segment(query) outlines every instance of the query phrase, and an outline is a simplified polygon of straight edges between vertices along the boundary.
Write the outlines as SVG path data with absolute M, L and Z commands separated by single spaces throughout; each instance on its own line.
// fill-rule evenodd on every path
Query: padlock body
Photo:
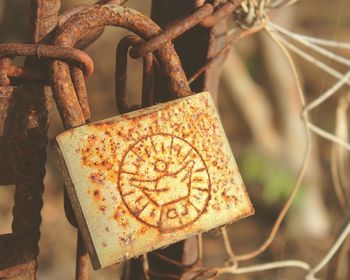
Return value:
M 128 259 L 187 238 L 191 236 L 235 221 L 250 215 L 254 212 L 232 153 L 210 93 L 205 92 L 161 104 L 67 131 L 59 135 L 56 139 L 68 192 L 81 231 L 95 269 Z

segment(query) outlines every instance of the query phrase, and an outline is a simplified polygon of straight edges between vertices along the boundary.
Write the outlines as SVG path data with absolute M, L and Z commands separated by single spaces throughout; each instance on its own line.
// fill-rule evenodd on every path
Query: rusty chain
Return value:
M 11 109 L 12 115 L 9 110 L 12 93 L 12 85 L 27 81 L 47 85 L 51 83 L 63 122 L 66 128 L 74 127 L 85 123 L 91 117 L 88 104 L 84 79 L 88 78 L 93 73 L 93 63 L 90 57 L 84 52 L 80 50 L 93 43 L 102 33 L 105 25 L 115 25 L 122 26 L 136 33 L 140 38 L 136 36 L 128 36 L 118 44 L 118 59 L 116 77 L 116 94 L 120 113 L 135 109 L 135 106 L 129 107 L 125 100 L 125 80 L 127 53 L 133 58 L 143 57 L 144 67 L 142 105 L 148 106 L 153 104 L 153 82 L 152 75 L 156 60 L 170 77 L 168 82 L 173 96 L 179 97 L 191 94 L 183 71 L 176 66 L 178 59 L 170 42 L 194 27 L 199 26 L 210 29 L 234 11 L 243 0 L 230 0 L 221 5 L 215 6 L 204 1 L 196 1 L 193 13 L 182 19 L 176 21 L 163 31 L 146 17 L 126 9 L 121 12 L 111 6 L 96 5 L 91 7 L 85 6 L 78 7 L 65 13 L 59 18 L 57 26 L 57 35 L 55 41 L 49 40 L 48 45 L 40 44 L 36 40 L 34 44 L 0 44 L 0 85 L 7 88 L 4 94 L 0 93 L 0 98 L 7 98 L 0 104 L 0 141 L 5 132 L 4 128 L 9 119 L 16 119 L 19 126 L 18 133 L 12 133 L 13 140 L 20 146 L 33 139 L 24 139 L 21 131 L 25 130 L 19 118 L 30 118 L 31 106 L 36 103 L 46 106 L 44 101 L 39 102 L 31 96 L 30 90 L 17 92 L 15 97 L 23 95 L 22 99 Z M 47 114 L 46 107 L 38 110 L 44 114 L 35 116 L 35 120 L 42 123 L 35 137 L 43 138 L 35 149 L 19 149 L 15 154 L 18 170 L 22 173 L 18 176 L 26 181 L 25 186 L 21 187 L 22 182 L 17 182 L 15 200 L 14 215 L 19 216 L 24 215 L 18 223 L 14 222 L 13 232 L 19 232 L 23 235 L 27 234 L 33 238 L 30 246 L 36 247 L 39 240 L 40 234 L 27 232 L 25 227 L 26 211 L 32 207 L 39 210 L 39 218 L 42 205 L 42 192 L 44 187 L 41 182 L 45 172 L 44 168 L 40 170 L 36 180 L 30 170 L 25 170 L 33 160 L 38 161 L 40 166 L 44 166 L 46 154 L 41 152 L 46 145 L 47 130 L 46 121 Z M 53 73 L 48 77 L 47 72 L 42 64 L 27 64 L 22 67 L 12 65 L 11 61 L 14 56 L 32 57 L 43 62 L 53 59 L 51 66 Z M 87 270 L 86 253 L 79 237 L 78 244 L 77 261 L 81 255 L 86 257 L 83 262 L 77 262 L 77 270 L 76 279 L 87 279 Z M 6 267 L 6 260 L 0 259 L 0 277 L 4 275 L 9 277 L 15 275 L 13 271 L 9 272 L 12 263 Z M 16 266 L 17 271 L 28 269 L 35 272 L 36 266 L 31 260 L 35 260 L 38 252 L 35 253 L 24 268 L 21 263 Z M 41 218 L 36 221 L 27 220 L 32 223 L 30 228 L 38 229 L 41 222 Z M 10 252 L 23 254 L 23 250 L 19 250 L 18 246 L 8 246 Z M 68 90 L 76 94 L 69 97 L 62 92 L 61 88 L 68 88 Z M 20 197 L 24 194 L 31 199 L 30 204 L 26 204 Z M 126 1 L 99 1 L 99 4 L 111 3 L 120 4 Z M 30 185 L 39 185 L 39 191 L 32 196 L 31 189 L 36 189 Z M 74 219 L 71 213 L 67 215 L 74 225 Z M 17 116 L 18 108 L 26 108 Z M 169 259 L 162 257 L 165 261 L 173 262 Z M 4 244 L 9 240 L 4 238 Z M 22 157 L 25 152 L 27 157 Z M 35 175 L 38 170 L 33 170 Z
M 120 40 L 116 52 L 116 64 L 115 79 L 116 83 L 115 90 L 116 97 L 117 107 L 120 113 L 125 113 L 131 111 L 136 110 L 141 107 L 137 105 L 131 106 L 127 105 L 126 96 L 127 65 L 127 63 L 129 48 L 133 46 L 141 44 L 143 41 L 141 38 L 135 35 L 129 35 Z M 146 107 L 154 104 L 153 99 L 153 79 L 154 61 L 153 54 L 150 53 L 143 56 L 143 72 L 142 95 L 142 107 Z

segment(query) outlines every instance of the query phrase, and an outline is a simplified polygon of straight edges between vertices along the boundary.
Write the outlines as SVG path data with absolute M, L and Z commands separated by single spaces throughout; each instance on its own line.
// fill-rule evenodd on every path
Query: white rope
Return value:
M 313 64 L 323 69 L 328 73 L 332 73 L 340 80 L 336 83 L 332 87 L 322 94 L 315 100 L 310 103 L 304 107 L 303 114 L 312 110 L 320 105 L 333 95 L 345 84 L 350 85 L 350 70 L 345 75 L 341 74 L 335 70 L 326 65 L 315 58 L 307 54 L 291 44 L 287 41 L 281 37 L 278 37 L 278 40 L 291 50 L 305 58 Z M 336 143 L 340 145 L 346 149 L 350 151 L 350 144 L 336 136 L 322 129 L 310 122 L 307 122 L 308 127 L 311 131 L 320 136 L 328 140 Z M 276 30 L 276 25 L 269 23 L 268 26 L 272 26 L 273 30 Z M 268 27 L 269 31 L 272 30 Z
M 328 99 L 333 95 L 342 87 L 349 81 L 350 77 L 350 69 L 341 79 L 330 88 L 326 91 L 320 96 L 316 99 L 310 103 L 305 107 L 304 111 L 310 111 L 314 109 L 316 107 L 320 105 Z
M 315 44 L 321 46 L 329 47 L 333 48 L 346 49 L 350 50 L 350 43 L 337 41 L 323 39 L 321 38 L 316 38 L 300 34 L 298 34 L 298 37 L 307 41 Z
M 299 268 L 309 272 L 305 275 L 305 280 L 316 280 L 315 274 L 317 273 L 326 266 L 350 234 L 350 221 L 334 244 L 330 249 L 326 255 L 316 266 L 312 267 L 307 263 L 299 260 L 287 260 L 274 262 L 244 267 L 237 267 L 237 265 L 229 267 L 224 267 L 218 270 L 219 274 L 225 273 L 238 274 L 250 273 L 254 272 L 291 267 L 292 268 Z M 272 33 L 268 28 L 265 29 L 270 36 L 286 55 L 295 76 L 302 104 L 306 108 L 304 93 L 301 87 L 294 63 L 291 58 L 287 50 L 284 46 L 281 38 Z M 308 116 L 308 112 L 314 107 L 310 106 L 311 109 L 303 111 L 302 118 L 306 126 L 308 140 L 310 136 L 310 131 L 315 131 L 324 137 L 331 137 L 331 139 L 341 145 L 349 145 L 340 139 L 329 133 L 323 131 L 309 121 Z M 347 79 L 343 78 L 324 94 L 319 97 L 318 103 L 321 104 L 325 94 L 328 96 L 330 91 L 336 91 L 338 87 Z M 310 149 L 311 141 L 308 150 Z M 303 165 L 306 164 L 304 160 Z
M 350 49 L 350 43 L 331 40 L 320 38 L 313 37 L 302 34 L 296 33 L 286 29 L 270 21 L 269 25 L 277 29 L 284 30 L 282 31 L 294 37 L 304 41 L 307 41 L 314 44 L 321 46 L 336 48 L 341 49 Z
M 269 21 L 268 25 L 277 31 L 285 35 L 290 38 L 295 40 L 307 47 L 326 57 L 333 60 L 346 66 L 350 66 L 350 60 L 342 56 L 336 54 L 323 48 L 312 43 L 299 37 L 298 34 L 294 33 L 279 26 Z
M 226 228 L 221 228 L 226 250 L 230 258 L 230 262 L 224 266 L 205 270 L 204 271 L 212 273 L 211 280 L 224 273 L 241 274 L 284 268 L 296 268 L 306 271 L 305 280 L 316 280 L 315 275 L 325 267 L 330 261 L 350 234 L 350 221 L 336 240 L 333 245 L 319 263 L 313 266 L 304 261 L 298 260 L 286 260 L 266 263 L 242 267 L 238 266 L 240 261 L 251 259 L 264 251 L 271 243 L 278 231 L 279 227 L 279 222 L 283 220 L 291 205 L 304 177 L 306 168 L 309 160 L 312 148 L 311 134 L 314 133 L 339 145 L 350 151 L 350 143 L 348 143 L 341 138 L 318 127 L 309 120 L 309 113 L 313 110 L 318 107 L 339 91 L 345 85 L 350 85 L 350 70 L 344 74 L 334 69 L 325 63 L 319 60 L 280 36 L 283 35 L 315 52 L 344 65 L 350 67 L 350 59 L 334 53 L 320 46 L 350 49 L 350 44 L 346 43 L 310 37 L 292 32 L 270 22 L 265 28 L 266 32 L 285 55 L 292 70 L 300 99 L 303 108 L 301 116 L 306 132 L 306 148 L 304 153 L 300 171 L 294 187 L 289 199 L 279 215 L 279 219 L 275 224 L 272 232 L 262 246 L 252 252 L 242 255 L 235 255 L 230 244 Z M 305 97 L 295 65 L 289 51 L 292 51 L 304 59 L 337 79 L 338 81 L 314 100 L 307 104 Z M 278 0 L 274 1 L 266 0 L 245 0 L 241 6 L 241 14 L 243 22 L 242 25 L 251 26 L 260 20 L 265 19 L 264 8 L 276 7 L 280 5 L 291 5 L 299 0 Z
M 309 272 L 305 279 L 310 280 L 314 279 L 314 275 L 324 268 L 332 258 L 344 242 L 349 235 L 350 233 L 350 222 L 349 222 L 334 244 L 325 257 L 320 261 L 318 265 L 317 265 L 312 269 Z
M 297 260 L 285 260 L 283 261 L 279 261 L 256 265 L 243 267 L 236 268 L 232 267 L 227 268 L 227 270 L 223 269 L 224 273 L 240 274 L 249 273 L 268 270 L 284 268 L 297 268 L 302 269 L 306 271 L 310 271 L 310 265 L 305 262 Z
M 312 64 L 324 71 L 335 78 L 340 79 L 344 76 L 342 73 L 332 68 L 326 64 L 318 60 L 297 47 L 293 45 L 286 40 L 280 36 L 280 40 L 287 48 L 307 61 Z M 347 85 L 350 85 L 350 81 L 347 81 Z
M 276 1 L 271 1 L 270 3 L 265 6 L 270 9 L 272 8 L 273 9 L 279 8 L 283 6 L 286 7 L 296 3 L 300 1 L 301 0 L 274 0 Z
M 307 126 L 311 129 L 310 130 L 322 137 L 332 142 L 336 143 L 340 145 L 349 151 L 350 151 L 350 144 L 328 132 L 309 122 Z

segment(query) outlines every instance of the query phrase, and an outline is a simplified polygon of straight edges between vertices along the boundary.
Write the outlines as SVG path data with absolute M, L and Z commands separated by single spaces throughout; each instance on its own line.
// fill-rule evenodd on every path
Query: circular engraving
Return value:
M 174 135 L 166 134 L 155 134 L 140 139 L 129 147 L 122 160 L 119 167 L 118 182 L 118 186 L 122 199 L 132 215 L 142 222 L 149 226 L 157 228 L 161 231 L 168 231 L 181 228 L 190 224 L 197 220 L 203 213 L 207 206 L 210 196 L 211 186 L 210 179 L 207 167 L 202 157 L 196 148 L 187 141 Z

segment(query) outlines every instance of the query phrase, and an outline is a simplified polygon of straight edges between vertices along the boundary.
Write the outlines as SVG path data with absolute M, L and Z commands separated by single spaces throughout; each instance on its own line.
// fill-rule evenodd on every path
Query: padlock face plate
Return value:
M 247 194 L 210 93 L 205 92 L 198 94 L 161 104 L 67 131 L 57 137 L 58 149 L 65 163 L 67 188 L 78 223 L 92 260 L 95 269 L 125 260 L 176 242 L 197 234 L 251 215 L 254 211 Z

